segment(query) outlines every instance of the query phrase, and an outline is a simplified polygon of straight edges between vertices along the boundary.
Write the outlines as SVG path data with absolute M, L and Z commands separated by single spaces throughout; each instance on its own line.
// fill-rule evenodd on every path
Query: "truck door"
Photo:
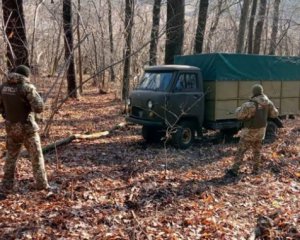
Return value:
M 203 118 L 203 113 L 204 95 L 202 91 L 202 80 L 197 72 L 179 72 L 176 79 L 175 79 L 173 87 L 171 92 L 169 96 L 168 106 L 166 110 L 167 110 L 167 116 L 168 124 L 172 125 L 178 121 L 183 118 L 190 118 L 198 121 L 199 126 L 203 125 L 202 124 Z

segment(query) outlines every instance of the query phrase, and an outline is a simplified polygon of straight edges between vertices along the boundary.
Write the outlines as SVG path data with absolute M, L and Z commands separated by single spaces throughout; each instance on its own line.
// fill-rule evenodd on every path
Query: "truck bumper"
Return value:
M 140 119 L 129 116 L 126 116 L 125 119 L 128 123 L 129 122 L 145 126 L 158 127 L 163 127 L 165 126 L 163 122 L 149 121 L 151 120 Z

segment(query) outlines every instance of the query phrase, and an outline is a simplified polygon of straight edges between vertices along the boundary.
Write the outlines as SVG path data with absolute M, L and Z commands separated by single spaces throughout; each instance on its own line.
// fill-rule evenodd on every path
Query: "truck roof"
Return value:
M 153 71 L 170 70 L 187 70 L 196 71 L 200 71 L 200 68 L 192 66 L 184 65 L 157 65 L 155 66 L 147 66 L 144 68 L 146 72 L 147 71 Z
M 275 80 L 288 81 L 300 81 L 300 57 L 286 56 L 275 56 L 265 55 L 245 54 L 223 53 L 210 53 L 208 54 L 203 54 L 179 56 L 175 56 L 175 64 L 181 64 L 199 67 L 203 75 L 203 79 L 207 81 L 239 80 L 240 81 L 260 81 L 267 80 L 271 81 Z

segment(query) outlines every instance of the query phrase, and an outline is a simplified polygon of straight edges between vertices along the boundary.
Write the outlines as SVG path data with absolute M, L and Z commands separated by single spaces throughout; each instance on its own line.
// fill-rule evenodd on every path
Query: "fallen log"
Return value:
M 60 146 L 66 145 L 70 143 L 76 139 L 80 139 L 87 140 L 97 139 L 111 134 L 116 130 L 124 127 L 128 124 L 126 122 L 122 122 L 114 126 L 109 130 L 105 131 L 97 132 L 89 134 L 74 134 L 67 137 L 63 139 L 56 141 L 55 142 L 43 147 L 42 148 L 43 153 L 46 153 L 51 151 L 55 149 Z M 25 156 L 28 155 L 27 150 L 25 150 L 21 152 L 21 156 Z

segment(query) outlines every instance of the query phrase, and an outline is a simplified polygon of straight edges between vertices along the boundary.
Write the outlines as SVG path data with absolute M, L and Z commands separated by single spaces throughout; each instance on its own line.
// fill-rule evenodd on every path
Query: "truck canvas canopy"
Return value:
M 205 119 L 211 121 L 215 121 L 235 118 L 234 110 L 250 98 L 252 85 L 258 83 L 262 84 L 265 92 L 278 108 L 281 116 L 297 114 L 300 114 L 300 57 L 277 56 L 242 54 L 220 53 L 213 53 L 209 54 L 204 54 L 180 56 L 175 56 L 175 64 L 180 64 L 199 67 L 203 75 L 205 96 Z
M 194 66 L 201 68 L 204 80 L 208 81 L 213 80 L 253 80 L 261 81 L 262 80 L 300 80 L 300 57 L 276 56 L 265 55 L 243 54 L 217 53 L 213 53 L 209 54 L 201 54 L 195 55 L 175 56 L 175 64 L 180 64 Z

